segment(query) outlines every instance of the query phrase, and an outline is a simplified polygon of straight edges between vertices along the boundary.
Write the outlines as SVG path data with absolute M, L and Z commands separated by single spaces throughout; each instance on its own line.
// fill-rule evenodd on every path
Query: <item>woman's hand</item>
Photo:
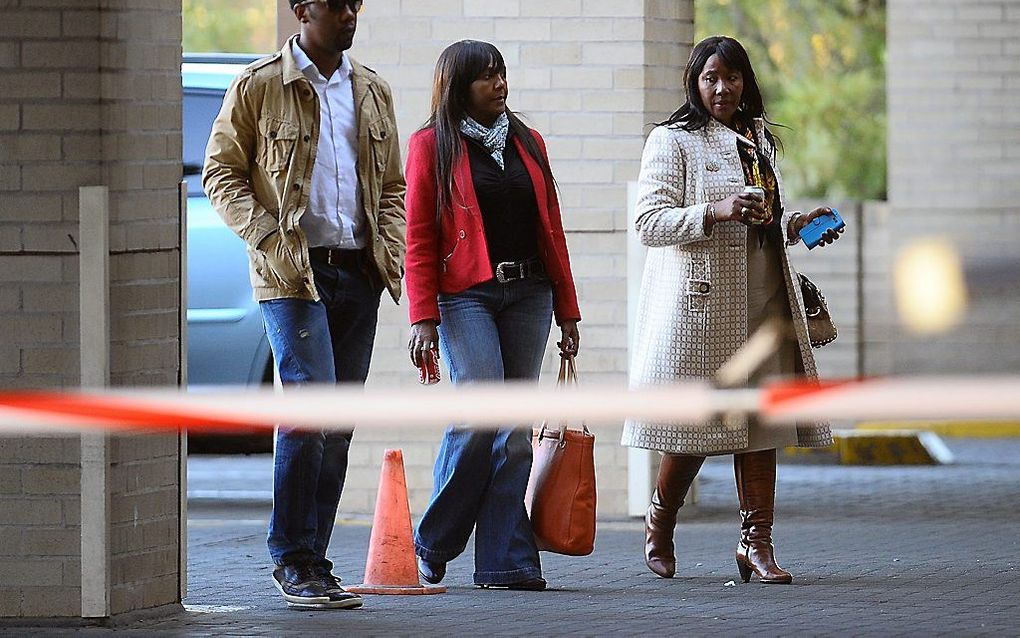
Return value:
M 425 320 L 412 325 L 408 347 L 411 361 L 417 368 L 423 365 L 425 352 L 438 349 L 439 338 L 437 328 L 437 322 L 430 320 Z
M 561 335 L 561 339 L 557 344 L 563 356 L 576 356 L 579 350 L 579 333 L 576 320 L 567 320 L 560 323 Z
M 735 221 L 749 226 L 753 224 L 768 224 L 771 220 L 771 213 L 765 209 L 763 200 L 750 193 L 740 192 L 713 204 L 715 211 L 715 221 L 719 222 L 728 221 Z
M 815 219 L 824 215 L 832 215 L 832 209 L 828 207 L 818 207 L 807 213 L 797 216 L 790 225 L 791 239 L 796 238 L 801 230 Z M 838 230 L 828 229 L 822 236 L 820 241 L 821 245 L 827 245 L 832 243 L 838 239 L 845 229 L 845 227 Z

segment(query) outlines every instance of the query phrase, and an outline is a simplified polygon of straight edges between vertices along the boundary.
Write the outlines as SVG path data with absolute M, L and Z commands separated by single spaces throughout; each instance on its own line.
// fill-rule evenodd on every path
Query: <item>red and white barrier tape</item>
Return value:
M 869 379 L 861 381 L 774 384 L 765 387 L 761 407 L 762 414 L 768 420 L 780 421 L 807 420 L 1000 420 L 1020 418 L 1020 377 L 973 377 L 906 377 Z
M 0 392 L 0 434 L 30 434 L 100 430 L 115 432 L 163 431 L 244 432 L 267 430 L 279 424 L 308 429 L 389 428 L 434 427 L 452 423 L 481 427 L 548 422 L 618 423 L 629 417 L 652 422 L 689 422 L 703 420 L 719 412 L 760 413 L 766 422 L 885 419 L 895 420 L 1020 419 L 1020 377 L 968 378 L 898 378 L 822 383 L 784 382 L 751 389 L 714 389 L 706 383 L 695 382 L 630 390 L 617 387 L 588 387 L 564 390 L 525 384 L 472 385 L 374 390 L 340 386 L 310 386 L 289 388 L 283 392 L 265 389 L 187 392 L 176 389 L 113 389 L 102 392 Z
M 172 390 L 112 390 L 105 392 L 34 392 L 0 393 L 0 432 L 46 432 L 88 429 L 119 431 L 128 430 L 158 431 L 184 429 L 207 432 L 267 430 L 278 424 L 310 429 L 322 429 L 434 427 L 456 422 L 481 427 L 542 421 L 621 421 L 632 414 L 658 419 L 702 419 L 713 411 L 712 400 L 718 398 L 703 384 L 652 388 L 631 392 L 617 389 L 591 388 L 560 390 L 528 384 L 476 385 L 374 390 L 341 386 L 308 386 L 289 388 L 282 392 L 266 389 L 187 392 Z M 752 396 L 745 407 L 754 409 Z

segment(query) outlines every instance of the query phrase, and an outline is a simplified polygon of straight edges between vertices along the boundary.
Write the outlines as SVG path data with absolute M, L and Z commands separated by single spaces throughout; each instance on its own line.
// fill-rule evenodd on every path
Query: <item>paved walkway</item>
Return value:
M 975 441 L 949 440 L 958 464 L 932 468 L 881 468 L 783 465 L 780 469 L 779 510 L 775 533 L 780 562 L 797 576 L 792 586 L 741 585 L 732 559 L 737 531 L 736 500 L 729 457 L 710 460 L 703 470 L 699 505 L 684 510 L 678 532 L 679 577 L 661 580 L 646 570 L 641 560 L 642 524 L 635 520 L 601 521 L 595 554 L 581 558 L 545 555 L 543 568 L 553 590 L 539 593 L 480 590 L 471 586 L 471 557 L 465 555 L 450 564 L 446 595 L 414 597 L 369 597 L 362 611 L 300 612 L 286 609 L 272 585 L 263 541 L 268 508 L 255 502 L 202 501 L 191 505 L 188 612 L 174 618 L 135 627 L 146 635 L 277 635 L 291 633 L 334 636 L 683 634 L 774 635 L 1020 635 L 1020 539 L 1020 439 Z M 346 583 L 360 582 L 370 531 L 368 521 L 344 521 L 335 531 L 331 552 Z M 195 467 L 222 462 L 198 459 Z

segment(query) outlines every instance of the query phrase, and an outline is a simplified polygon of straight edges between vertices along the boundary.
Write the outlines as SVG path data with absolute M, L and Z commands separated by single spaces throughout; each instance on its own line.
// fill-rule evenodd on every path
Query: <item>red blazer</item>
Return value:
M 434 129 L 423 129 L 410 137 L 405 174 L 407 189 L 405 201 L 407 217 L 405 275 L 411 325 L 426 320 L 440 321 L 437 294 L 454 294 L 495 277 L 489 258 L 483 222 L 473 183 L 466 144 L 462 140 L 462 152 L 454 171 L 453 205 L 441 211 L 442 224 L 437 229 L 436 214 L 437 209 L 436 146 Z M 521 141 L 515 136 L 513 140 L 532 179 L 539 209 L 538 243 L 542 260 L 553 287 L 554 309 L 557 324 L 570 320 L 581 320 L 555 188 L 550 188 L 539 165 L 527 152 Z M 537 132 L 532 131 L 542 153 L 547 158 L 545 142 Z

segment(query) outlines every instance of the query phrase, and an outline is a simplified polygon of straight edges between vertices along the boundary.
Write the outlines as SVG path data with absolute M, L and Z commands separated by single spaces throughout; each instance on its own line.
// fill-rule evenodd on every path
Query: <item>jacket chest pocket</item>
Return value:
M 718 201 L 742 190 L 745 182 L 738 152 L 734 149 L 732 150 L 716 151 L 710 150 L 706 159 L 704 169 L 705 180 L 703 198 L 707 201 Z
M 298 124 L 279 118 L 266 116 L 259 121 L 261 149 L 257 159 L 258 163 L 266 170 L 270 172 L 278 172 L 286 169 L 294 152 L 299 132 Z
M 377 172 L 383 172 L 389 159 L 390 142 L 390 138 L 393 133 L 386 117 L 381 117 L 370 123 L 368 130 L 370 139 L 371 153 L 374 159 Z

